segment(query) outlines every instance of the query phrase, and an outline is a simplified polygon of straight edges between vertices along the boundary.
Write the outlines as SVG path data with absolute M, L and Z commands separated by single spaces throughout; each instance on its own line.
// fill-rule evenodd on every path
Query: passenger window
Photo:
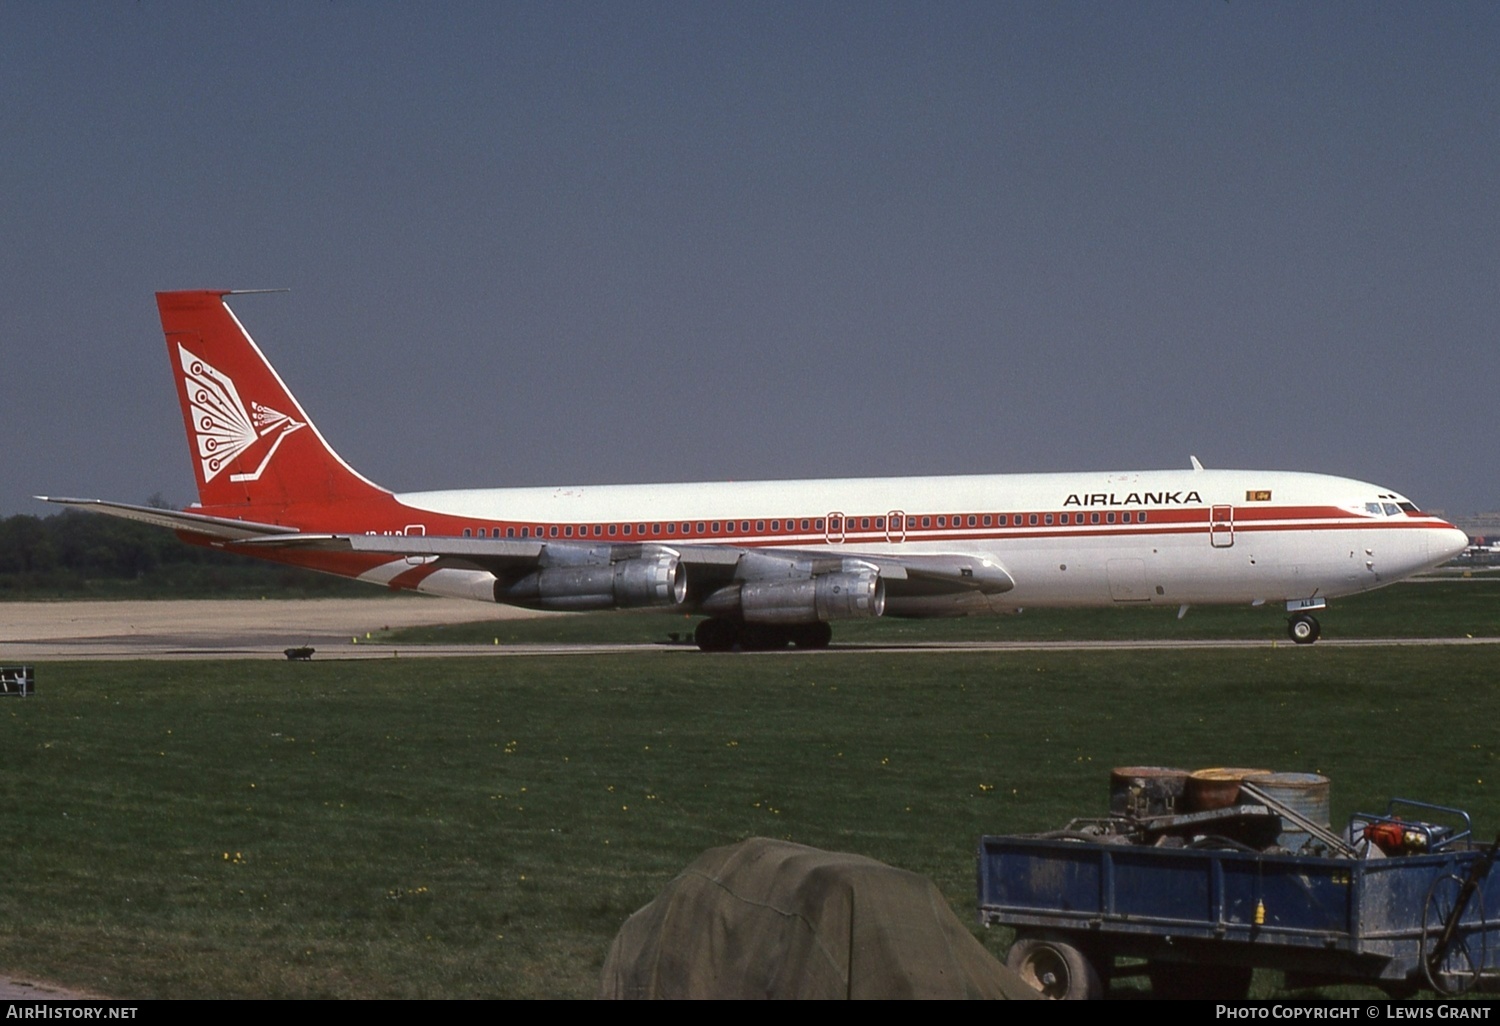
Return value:
M 661 524 L 652 524 L 652 535 L 659 535 L 661 532 Z
M 863 530 L 868 530 L 870 526 L 870 518 L 866 517 L 860 519 L 860 528 Z
M 462 536 L 466 538 L 471 537 L 471 529 L 465 527 L 462 532 Z
M 1106 523 L 1112 524 L 1116 522 L 1116 513 L 1111 512 L 1106 515 Z
M 1060 524 L 1065 525 L 1070 524 L 1070 514 L 1064 513 L 1060 515 L 1059 520 Z
M 1091 524 L 1100 524 L 1100 513 L 1092 513 L 1090 516 L 1090 520 Z
M 809 519 L 803 519 L 800 524 L 800 529 L 805 532 L 809 530 Z
M 705 522 L 698 522 L 696 526 L 696 531 L 699 535 L 705 533 L 705 529 L 706 525 Z
M 970 515 L 967 519 L 967 523 L 969 527 L 975 527 L 977 523 L 976 516 Z
M 608 535 L 612 537 L 617 534 L 618 528 L 616 524 L 610 524 L 608 527 Z
M 820 531 L 824 530 L 824 520 L 820 518 L 814 521 L 814 529 Z
M 885 517 L 879 517 L 875 519 L 875 525 L 876 529 L 885 529 Z
M 1051 526 L 1054 522 L 1054 518 L 1052 514 L 1048 514 L 1044 515 L 1044 525 Z
M 529 527 L 521 527 L 521 537 L 525 538 L 529 537 Z
M 506 538 L 515 538 L 515 527 L 510 527 L 506 529 Z
M 1038 514 L 1030 514 L 1028 517 L 1028 525 L 1033 526 L 1037 525 L 1038 521 Z
M 1003 527 L 1008 526 L 1008 515 L 997 515 L 997 525 Z
M 743 533 L 748 533 L 750 529 L 750 521 L 740 521 L 740 531 Z
M 983 527 L 990 527 L 992 524 L 992 519 L 991 515 L 983 515 Z
M 765 530 L 765 521 L 757 521 L 756 524 L 756 529 L 755 527 L 757 533 L 763 533 Z
M 1142 511 L 1137 515 L 1137 523 L 1145 523 L 1147 520 L 1147 516 L 1146 512 Z

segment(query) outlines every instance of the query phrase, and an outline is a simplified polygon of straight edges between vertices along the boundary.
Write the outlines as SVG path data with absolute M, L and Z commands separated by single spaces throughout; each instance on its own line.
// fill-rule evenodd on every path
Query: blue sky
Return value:
M 0 513 L 43 512 L 32 493 L 191 501 L 192 478 L 151 293 L 160 289 L 290 287 L 291 293 L 239 299 L 235 308 L 329 440 L 364 474 L 395 490 L 476 486 L 1101 469 L 1205 465 L 1311 470 L 1375 481 L 1454 514 L 1500 507 L 1493 466 L 1500 264 L 1500 6 L 1324 3 L 684 3 L 0 3 L 0 256 L 5 292 L 0 308 Z

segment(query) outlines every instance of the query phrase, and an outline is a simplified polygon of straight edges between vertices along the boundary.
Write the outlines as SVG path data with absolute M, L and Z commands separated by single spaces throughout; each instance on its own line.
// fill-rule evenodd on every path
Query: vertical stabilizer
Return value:
M 157 293 L 157 301 L 184 420 L 200 501 L 204 507 L 298 507 L 309 513 L 347 502 L 360 502 L 389 495 L 350 468 L 329 446 L 225 302 L 228 289 Z

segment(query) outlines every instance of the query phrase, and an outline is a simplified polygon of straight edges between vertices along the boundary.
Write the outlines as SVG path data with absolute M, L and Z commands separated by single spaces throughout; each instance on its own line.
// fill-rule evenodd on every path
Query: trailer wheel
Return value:
M 1101 978 L 1091 959 L 1077 947 L 1067 941 L 1044 937 L 1023 937 L 1017 939 L 1008 952 L 1005 965 L 1018 974 L 1025 983 L 1039 992 L 1044 998 L 1058 1000 L 1082 1000 L 1103 998 L 1104 989 Z
M 1201 1000 L 1244 1001 L 1248 996 L 1253 974 L 1252 967 L 1156 962 L 1148 964 L 1147 971 L 1154 997 L 1173 999 Z
M 1482 890 L 1476 891 L 1465 908 L 1458 903 L 1465 881 L 1457 875 L 1449 874 L 1435 879 L 1429 888 L 1424 907 L 1419 955 L 1425 980 L 1442 996 L 1455 996 L 1468 992 L 1479 980 L 1481 967 L 1487 964 L 1486 935 L 1482 927 L 1476 930 L 1476 925 L 1485 923 Z M 1442 946 L 1442 935 L 1451 922 L 1453 930 L 1446 946 Z M 1467 914 L 1472 906 L 1477 906 L 1477 916 Z

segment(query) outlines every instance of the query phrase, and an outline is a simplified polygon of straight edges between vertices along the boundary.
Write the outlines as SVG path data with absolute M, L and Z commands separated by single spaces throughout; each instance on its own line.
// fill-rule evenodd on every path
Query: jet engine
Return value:
M 792 624 L 881 616 L 885 606 L 885 586 L 876 569 L 826 573 L 803 579 L 781 580 L 753 580 L 719 590 L 703 602 L 703 611 L 718 617 L 737 617 L 751 623 Z
M 604 564 L 543 567 L 512 582 L 496 581 L 494 601 L 530 608 L 558 611 L 580 611 L 678 605 L 686 599 L 688 583 L 686 573 L 676 553 L 661 552 L 651 555 Z

